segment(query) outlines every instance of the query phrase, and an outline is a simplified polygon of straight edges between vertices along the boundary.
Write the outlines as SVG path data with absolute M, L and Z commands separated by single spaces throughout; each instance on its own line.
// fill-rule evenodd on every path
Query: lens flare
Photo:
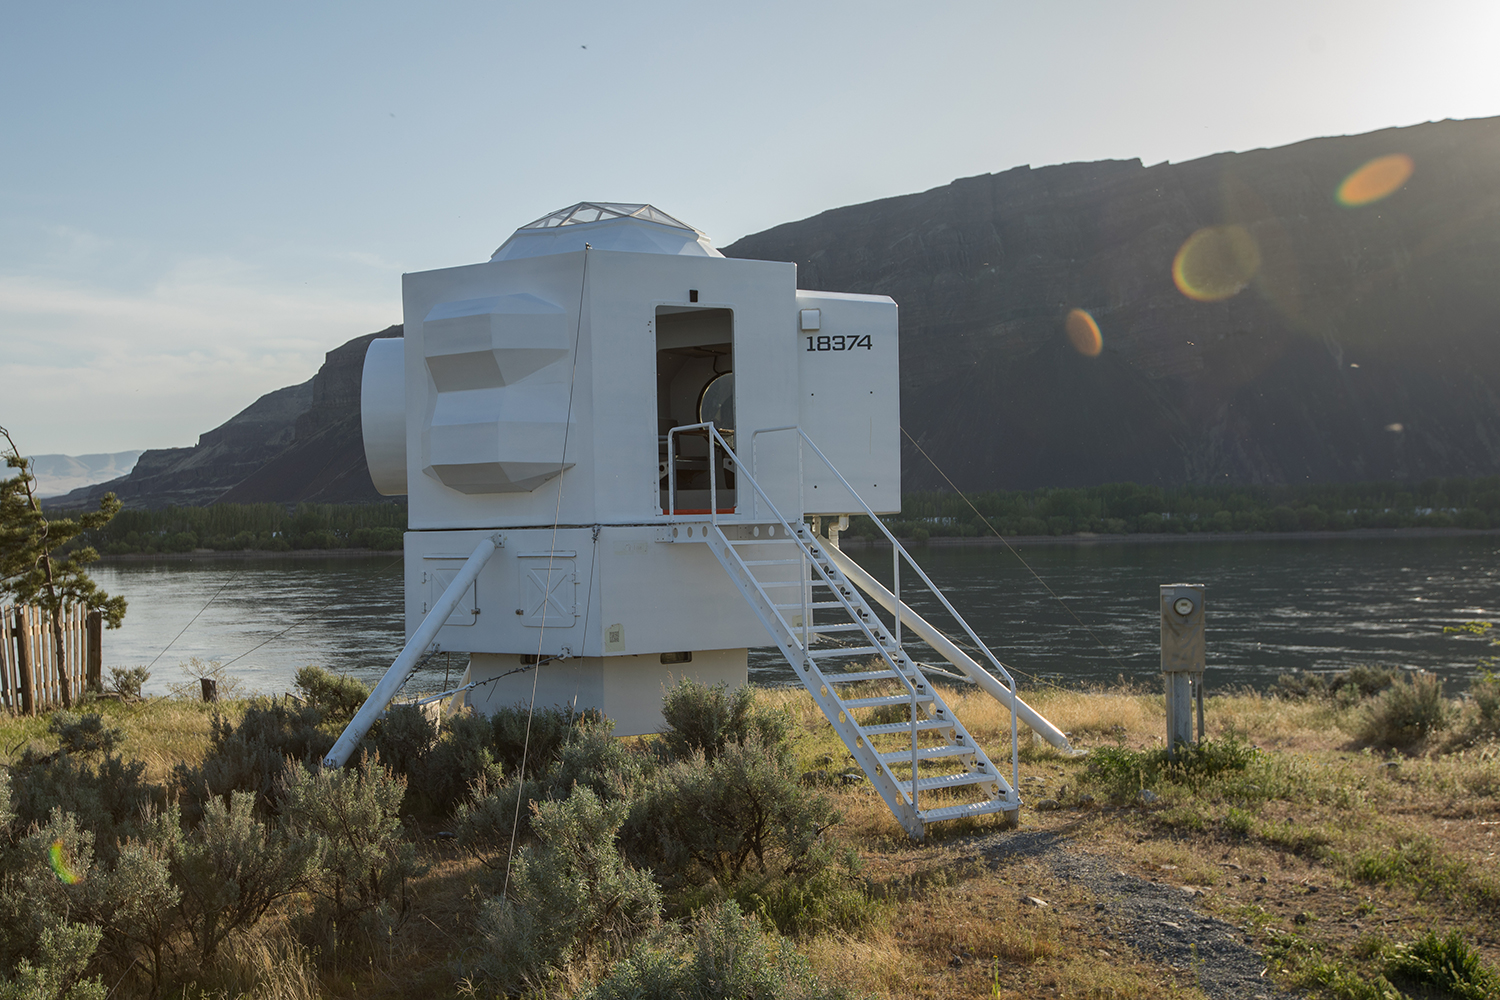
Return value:
M 1173 261 L 1172 272 L 1174 282 L 1181 293 L 1196 301 L 1219 301 L 1233 296 L 1245 288 L 1261 268 L 1261 255 L 1255 238 L 1243 226 L 1231 224 L 1200 229 L 1191 235 L 1182 245 Z
M 1102 338 L 1097 323 L 1087 311 L 1075 308 L 1068 313 L 1065 322 L 1065 329 L 1068 340 L 1077 352 L 1087 357 L 1094 357 L 1100 354 L 1102 347 Z
M 82 881 L 83 875 L 74 871 L 71 867 L 62 839 L 58 839 L 51 844 L 48 851 L 49 863 L 59 880 L 69 885 L 76 884 Z
M 1392 154 L 1374 159 L 1366 163 L 1347 177 L 1337 189 L 1336 198 L 1339 203 L 1347 207 L 1357 207 L 1380 200 L 1394 193 L 1406 183 L 1414 171 L 1414 164 L 1410 156 L 1403 154 Z

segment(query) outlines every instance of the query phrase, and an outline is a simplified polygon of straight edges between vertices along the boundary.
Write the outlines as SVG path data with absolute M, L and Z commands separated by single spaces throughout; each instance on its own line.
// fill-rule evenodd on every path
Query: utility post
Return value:
M 1161 612 L 1161 663 L 1165 685 L 1169 757 L 1176 759 L 1178 743 L 1193 744 L 1193 703 L 1195 694 L 1197 703 L 1197 737 L 1201 742 L 1204 727 L 1203 710 L 1203 682 L 1206 659 L 1204 589 L 1203 584 L 1170 584 L 1160 586 Z

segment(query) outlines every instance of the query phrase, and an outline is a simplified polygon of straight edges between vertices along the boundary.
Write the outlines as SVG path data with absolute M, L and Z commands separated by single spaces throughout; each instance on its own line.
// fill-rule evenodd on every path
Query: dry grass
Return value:
M 205 753 L 212 719 L 216 711 L 235 721 L 245 710 L 245 701 L 225 701 L 213 705 L 194 700 L 158 697 L 128 704 L 108 698 L 90 700 L 75 708 L 75 712 L 97 712 L 111 726 L 121 729 L 126 737 L 117 751 L 127 758 L 146 762 L 148 780 L 164 782 L 178 763 L 197 764 Z M 48 716 L 25 717 L 0 715 L 0 761 L 11 762 L 28 746 L 51 746 L 53 742 L 48 732 Z
M 1268 751 L 1246 783 L 1163 786 L 1153 806 L 1082 806 L 1088 760 L 1064 758 L 1022 736 L 1022 792 L 1028 802 L 1055 796 L 1067 807 L 1055 812 L 1022 811 L 1023 829 L 1055 831 L 1069 848 L 1104 855 L 1143 880 L 1199 887 L 1197 906 L 1244 930 L 1264 948 L 1291 935 L 1358 975 L 1372 971 L 1378 942 L 1397 943 L 1429 929 L 1460 929 L 1490 964 L 1500 964 L 1500 870 L 1500 746 L 1493 742 L 1391 757 L 1356 746 L 1351 736 L 1358 707 L 1229 691 L 1209 698 L 1206 717 L 1211 735 L 1232 733 Z M 922 846 L 909 841 L 878 795 L 865 783 L 826 786 L 843 816 L 834 834 L 859 852 L 871 890 L 886 902 L 875 925 L 857 935 L 826 934 L 795 942 L 824 979 L 874 997 L 1199 997 L 1191 970 L 1168 969 L 1104 935 L 1105 922 L 1087 885 L 1059 883 L 1046 865 L 1017 861 L 984 865 L 967 845 L 971 836 L 998 833 L 996 819 L 935 828 Z M 478 898 L 495 892 L 492 873 L 436 835 L 440 827 L 412 827 L 428 870 L 411 888 L 410 916 L 393 941 L 363 968 L 317 974 L 315 959 L 287 931 L 299 902 L 235 945 L 217 968 L 202 971 L 187 995 L 267 997 L 453 995 Z M 1123 687 L 1084 692 L 1043 687 L 1022 696 L 1082 746 L 1160 747 L 1165 726 L 1159 692 Z M 154 780 L 163 780 L 176 763 L 200 758 L 214 708 L 190 701 L 159 700 L 129 705 L 101 701 L 99 710 L 128 733 L 124 751 L 147 762 Z M 804 690 L 764 691 L 763 702 L 788 710 L 799 724 L 798 757 L 802 770 L 837 774 L 858 769 Z M 944 694 L 994 758 L 1008 758 L 1010 719 L 1001 707 L 970 687 Z M 15 755 L 28 741 L 46 741 L 44 720 L 0 720 L 0 754 Z M 579 968 L 558 985 L 583 987 L 594 970 Z M 1048 900 L 1045 910 L 1020 904 L 1026 894 Z

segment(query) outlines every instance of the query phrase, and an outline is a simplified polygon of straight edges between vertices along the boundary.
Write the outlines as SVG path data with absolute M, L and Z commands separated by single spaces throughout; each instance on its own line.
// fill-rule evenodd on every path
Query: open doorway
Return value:
M 735 444 L 735 398 L 733 364 L 733 315 L 730 309 L 662 306 L 656 309 L 656 353 L 659 487 L 662 510 L 669 510 L 668 432 L 673 428 L 711 421 L 732 448 Z M 720 448 L 711 464 L 707 432 L 683 432 L 675 435 L 676 513 L 708 513 L 711 500 L 710 483 L 717 489 L 717 508 L 720 513 L 731 513 L 736 505 L 735 471 Z

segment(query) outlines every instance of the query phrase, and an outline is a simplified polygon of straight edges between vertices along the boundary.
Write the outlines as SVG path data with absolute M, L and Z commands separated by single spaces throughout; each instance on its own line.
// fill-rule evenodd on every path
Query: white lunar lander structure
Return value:
M 624 735 L 658 731 L 663 687 L 679 677 L 739 685 L 747 681 L 747 648 L 774 641 L 903 827 L 916 839 L 935 821 L 993 813 L 1018 816 L 1016 719 L 1061 748 L 1066 737 L 1016 696 L 1013 678 L 884 527 L 893 548 L 893 587 L 885 588 L 838 549 L 836 526 L 823 538 L 816 524 L 847 525 L 844 515 L 899 512 L 900 482 L 897 306 L 889 297 L 799 290 L 794 264 L 722 257 L 705 235 L 648 205 L 581 203 L 522 227 L 484 263 L 404 275 L 404 339 L 373 341 L 366 359 L 362 392 L 364 442 L 373 481 L 382 494 L 409 496 L 405 557 L 406 647 L 326 759 L 341 766 L 429 648 L 469 652 L 469 671 L 449 701 L 485 712 L 520 701 L 599 708 Z M 911 632 L 1012 711 L 1011 762 L 1003 771 L 972 738 L 905 647 Z M 953 617 L 981 664 L 906 607 L 900 597 L 903 575 L 918 580 Z

